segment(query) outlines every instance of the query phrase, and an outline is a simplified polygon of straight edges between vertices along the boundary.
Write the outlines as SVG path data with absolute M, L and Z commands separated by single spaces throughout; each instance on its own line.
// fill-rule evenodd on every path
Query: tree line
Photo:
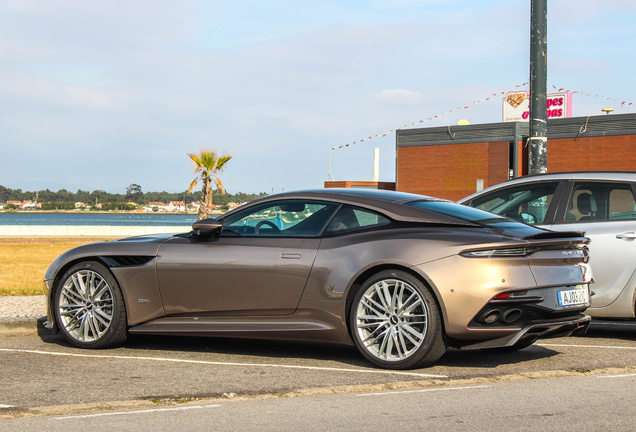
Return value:
M 42 203 L 44 209 L 44 205 L 50 203 L 55 205 L 55 209 L 75 208 L 75 202 L 81 202 L 91 205 L 96 203 L 109 204 L 123 210 L 126 203 L 131 201 L 137 204 L 147 204 L 151 202 L 162 202 L 167 204 L 171 201 L 184 201 L 188 203 L 201 200 L 201 191 L 190 193 L 186 191 L 174 193 L 164 191 L 160 192 L 143 192 L 141 186 L 132 183 L 127 189 L 125 194 L 110 193 L 102 190 L 86 191 L 79 189 L 75 192 L 64 189 L 60 189 L 56 192 L 50 190 L 28 191 L 24 192 L 20 189 L 11 189 L 0 185 L 0 202 L 5 203 L 9 201 L 35 201 L 37 196 L 37 202 Z M 265 192 L 254 194 L 239 193 L 233 194 L 221 194 L 214 190 L 213 199 L 213 204 L 220 205 L 226 205 L 231 202 L 240 203 L 248 202 L 266 196 Z

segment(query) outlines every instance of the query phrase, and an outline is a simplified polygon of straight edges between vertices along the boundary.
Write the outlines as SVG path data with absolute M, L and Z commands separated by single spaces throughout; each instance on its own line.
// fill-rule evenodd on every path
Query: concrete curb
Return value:
M 31 335 L 54 334 L 55 332 L 44 327 L 47 317 L 6 317 L 0 319 L 0 336 L 7 335 Z

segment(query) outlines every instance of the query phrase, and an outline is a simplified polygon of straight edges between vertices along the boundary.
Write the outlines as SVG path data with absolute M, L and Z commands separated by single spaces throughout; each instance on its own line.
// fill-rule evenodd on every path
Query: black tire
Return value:
M 446 338 L 438 305 L 430 291 L 421 281 L 406 272 L 395 270 L 387 270 L 376 274 L 367 280 L 356 293 L 350 309 L 349 324 L 352 337 L 358 349 L 365 358 L 377 366 L 386 369 L 406 369 L 430 366 L 446 352 Z M 379 292 L 385 292 L 384 299 L 380 297 Z
M 56 287 L 54 302 L 54 312 L 59 328 L 70 344 L 82 348 L 104 348 L 116 346 L 121 344 L 127 339 L 127 328 L 126 311 L 120 287 L 114 277 L 104 265 L 94 261 L 87 261 L 75 265 L 68 269 L 60 279 Z

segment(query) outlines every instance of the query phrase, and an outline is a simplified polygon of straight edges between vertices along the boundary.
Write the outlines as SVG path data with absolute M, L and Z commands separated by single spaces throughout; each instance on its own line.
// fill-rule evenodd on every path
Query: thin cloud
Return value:
M 32 164 L 47 166 L 46 176 L 34 176 L 17 164 L 7 164 L 0 172 L 0 185 L 22 189 L 54 188 L 53 180 L 64 183 L 65 187 L 117 191 L 144 177 L 143 190 L 184 190 L 192 180 L 186 152 L 203 146 L 230 150 L 235 156 L 222 178 L 231 191 L 253 192 L 318 187 L 326 180 L 329 148 L 364 139 L 362 143 L 333 152 L 333 172 L 339 179 L 370 179 L 372 169 L 357 162 L 372 158 L 372 147 L 381 147 L 381 179 L 391 181 L 395 173 L 395 136 L 374 136 L 453 110 L 450 114 L 420 124 L 424 127 L 452 124 L 465 117 L 473 124 L 501 121 L 501 98 L 492 95 L 527 81 L 529 73 L 529 3 L 498 0 L 484 2 L 411 0 L 389 1 L 313 0 L 302 3 L 290 0 L 223 2 L 155 0 L 88 2 L 82 0 L 0 1 L 0 151 L 7 160 L 18 160 L 26 151 L 34 154 Z M 555 1 L 549 2 L 549 83 L 586 92 L 627 99 L 634 67 L 634 2 Z M 85 167 L 86 149 L 100 155 L 86 168 L 68 170 L 68 166 Z M 575 19 L 579 12 L 587 17 L 584 23 Z M 471 103 L 490 96 L 488 103 Z
M 424 95 L 418 91 L 399 89 L 386 89 L 374 95 L 375 99 L 383 103 L 387 103 L 391 105 L 418 105 L 423 101 Z

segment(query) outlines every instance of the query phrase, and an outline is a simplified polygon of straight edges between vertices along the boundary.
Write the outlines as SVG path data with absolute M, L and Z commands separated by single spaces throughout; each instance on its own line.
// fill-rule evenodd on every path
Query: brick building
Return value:
M 395 190 L 395 182 L 364 181 L 324 181 L 324 188 L 359 188 L 372 189 L 391 190 Z
M 527 139 L 529 134 L 527 121 L 398 130 L 396 137 L 397 170 L 396 175 L 396 190 L 416 193 L 454 200 L 462 198 L 479 190 L 527 173 L 528 157 Z M 592 170 L 615 171 L 636 171 L 636 113 L 615 115 L 599 115 L 548 120 L 548 172 Z

